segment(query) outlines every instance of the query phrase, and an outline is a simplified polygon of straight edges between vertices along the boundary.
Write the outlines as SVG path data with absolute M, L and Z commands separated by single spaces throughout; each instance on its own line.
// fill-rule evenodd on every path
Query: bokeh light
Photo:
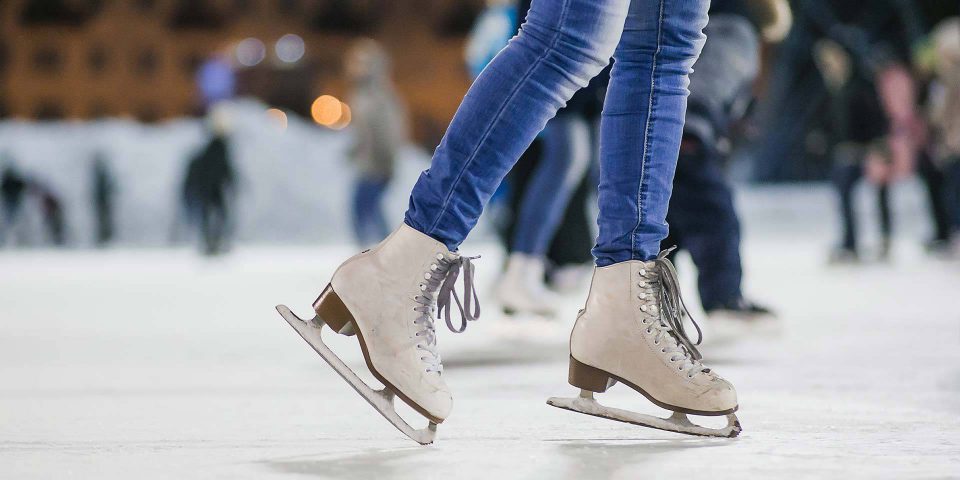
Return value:
M 271 108 L 266 111 L 267 116 L 282 130 L 286 130 L 288 125 L 288 118 L 287 114 L 283 111 L 279 109 L 275 108 Z
M 352 119 L 352 112 L 349 106 L 345 103 L 341 103 L 342 114 L 339 120 L 328 128 L 336 130 L 340 130 L 346 127 L 351 123 Z
M 283 36 L 275 43 L 275 52 L 279 60 L 286 63 L 294 63 L 299 61 L 305 54 L 305 45 L 304 41 L 300 36 L 291 33 Z
M 263 61 L 266 55 L 266 48 L 263 42 L 258 39 L 250 37 L 239 42 L 236 47 L 235 53 L 237 61 L 242 65 L 248 67 L 256 66 Z
M 311 114 L 314 121 L 319 124 L 331 128 L 340 122 L 344 112 L 344 104 L 338 99 L 330 95 L 322 95 L 315 100 L 311 107 Z

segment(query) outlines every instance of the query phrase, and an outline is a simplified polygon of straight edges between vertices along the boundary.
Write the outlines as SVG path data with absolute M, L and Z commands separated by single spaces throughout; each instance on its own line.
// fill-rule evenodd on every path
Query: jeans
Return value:
M 405 223 L 456 250 L 476 223 L 483 208 L 514 163 L 560 108 L 614 58 L 614 65 L 602 120 L 599 201 L 599 236 L 593 252 L 599 266 L 630 260 L 648 260 L 654 258 L 667 231 L 666 217 L 686 107 L 688 76 L 705 40 L 702 30 L 707 22 L 709 0 L 535 0 L 520 32 L 480 75 L 467 94 L 437 150 L 430 168 L 422 173 L 412 192 Z
M 390 233 L 382 211 L 382 199 L 388 186 L 388 180 L 377 178 L 368 178 L 360 177 L 357 182 L 354 193 L 353 202 L 353 224 L 356 240 L 362 246 L 369 246 L 381 241 Z
M 946 199 L 947 208 L 951 215 L 953 229 L 960 234 L 960 157 L 956 157 L 947 163 L 947 176 Z
M 743 118 L 751 88 L 759 69 L 759 40 L 755 29 L 744 16 L 720 13 L 711 15 L 710 23 L 705 31 L 709 39 L 691 77 L 689 104 L 674 184 L 674 193 L 667 218 L 671 227 L 669 236 L 663 243 L 664 247 L 676 246 L 688 251 L 698 271 L 698 287 L 703 310 L 708 311 L 738 304 L 742 298 L 741 227 L 735 207 L 732 188 L 724 174 L 725 153 L 714 147 L 726 135 L 730 124 Z
M 723 168 L 723 155 L 692 137 L 684 141 L 678 163 L 674 189 L 675 194 L 671 200 L 668 217 L 671 227 L 670 233 L 663 246 L 667 248 L 674 246 L 688 251 L 698 270 L 698 286 L 702 307 L 706 311 L 733 305 L 742 298 L 742 265 L 740 253 L 741 235 L 740 223 L 734 206 L 733 193 L 724 175 Z
M 513 251 L 534 256 L 544 256 L 547 251 L 563 217 L 570 199 L 585 174 L 591 160 L 589 126 L 580 115 L 566 114 L 554 118 L 547 126 L 543 133 L 543 149 L 541 158 L 524 188 L 522 201 L 517 216 L 513 242 Z

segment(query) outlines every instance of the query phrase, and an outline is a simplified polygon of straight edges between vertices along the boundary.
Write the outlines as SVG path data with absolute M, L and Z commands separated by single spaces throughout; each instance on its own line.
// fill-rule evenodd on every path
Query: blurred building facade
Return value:
M 392 54 L 397 87 L 409 105 L 417 139 L 433 143 L 453 113 L 469 82 L 462 66 L 462 40 L 482 2 L 478 0 L 11 0 L 0 2 L 0 117 L 39 120 L 77 120 L 110 117 L 127 117 L 149 122 L 201 113 L 201 101 L 196 82 L 197 69 L 214 54 L 235 55 L 236 44 L 250 38 L 263 48 L 262 59 L 237 69 L 237 93 L 261 98 L 266 103 L 309 117 L 311 100 L 322 94 L 344 95 L 346 87 L 342 73 L 342 55 L 356 38 L 371 37 L 380 41 Z M 289 33 L 303 40 L 304 56 L 293 62 L 282 62 L 275 51 L 276 41 Z

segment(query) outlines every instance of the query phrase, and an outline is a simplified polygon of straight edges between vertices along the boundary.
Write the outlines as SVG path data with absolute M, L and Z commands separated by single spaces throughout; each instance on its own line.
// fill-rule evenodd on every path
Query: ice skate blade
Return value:
M 422 445 L 427 445 L 434 442 L 437 431 L 437 424 L 431 421 L 425 429 L 416 429 L 412 427 L 397 414 L 394 405 L 395 393 L 387 388 L 380 390 L 374 390 L 362 380 L 323 342 L 321 333 L 325 323 L 317 316 L 310 320 L 304 320 L 295 315 L 289 308 L 280 304 L 276 309 L 280 314 L 294 329 L 345 381 L 386 419 L 408 437 Z
M 692 423 L 685 413 L 675 412 L 668 419 L 605 406 L 596 401 L 593 397 L 592 392 L 584 391 L 579 398 L 565 398 L 553 397 L 549 399 L 546 404 L 559 408 L 598 417 L 666 431 L 697 436 L 734 438 L 738 436 L 742 430 L 736 414 L 727 414 L 728 426 L 718 429 L 705 427 Z

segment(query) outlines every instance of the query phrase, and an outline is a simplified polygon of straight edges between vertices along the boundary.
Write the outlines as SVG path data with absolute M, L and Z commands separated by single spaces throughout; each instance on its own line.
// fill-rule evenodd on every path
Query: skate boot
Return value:
M 290 325 L 361 395 L 398 429 L 421 444 L 432 443 L 438 425 L 446 419 L 452 408 L 452 396 L 442 377 L 442 366 L 433 319 L 434 312 L 444 315 L 449 329 L 458 333 L 464 330 L 468 321 L 478 319 L 480 311 L 474 288 L 472 259 L 451 252 L 441 243 L 404 224 L 380 244 L 347 260 L 335 272 L 331 281 L 313 305 L 317 316 L 308 322 L 300 319 L 284 306 L 276 307 Z M 376 392 L 358 378 L 323 342 L 320 331 L 324 325 L 343 335 L 356 335 L 369 372 L 386 387 Z M 415 430 L 399 417 L 392 406 L 395 395 L 429 421 L 428 429 Z M 461 313 L 461 324 L 455 327 L 451 320 L 451 295 Z M 461 272 L 463 276 L 464 298 L 462 303 L 453 288 Z
M 542 258 L 520 253 L 512 253 L 509 258 L 503 277 L 498 288 L 498 294 L 504 313 L 508 315 L 523 314 L 530 314 L 548 317 L 556 316 L 558 305 L 559 296 L 545 287 L 544 280 L 545 265 Z
M 581 312 L 571 335 L 569 384 L 581 389 L 580 398 L 551 398 L 547 404 L 573 411 L 653 428 L 692 435 L 734 437 L 741 431 L 735 412 L 738 407 L 734 386 L 701 363 L 701 356 L 685 332 L 682 320 L 687 314 L 679 290 L 676 271 L 663 252 L 654 262 L 630 261 L 596 269 L 586 305 Z M 654 404 L 674 412 L 672 416 L 666 419 L 603 406 L 593 398 L 593 394 L 604 392 L 617 382 L 623 383 L 644 396 Z M 712 416 L 727 415 L 728 425 L 720 430 L 692 424 L 685 414 Z

